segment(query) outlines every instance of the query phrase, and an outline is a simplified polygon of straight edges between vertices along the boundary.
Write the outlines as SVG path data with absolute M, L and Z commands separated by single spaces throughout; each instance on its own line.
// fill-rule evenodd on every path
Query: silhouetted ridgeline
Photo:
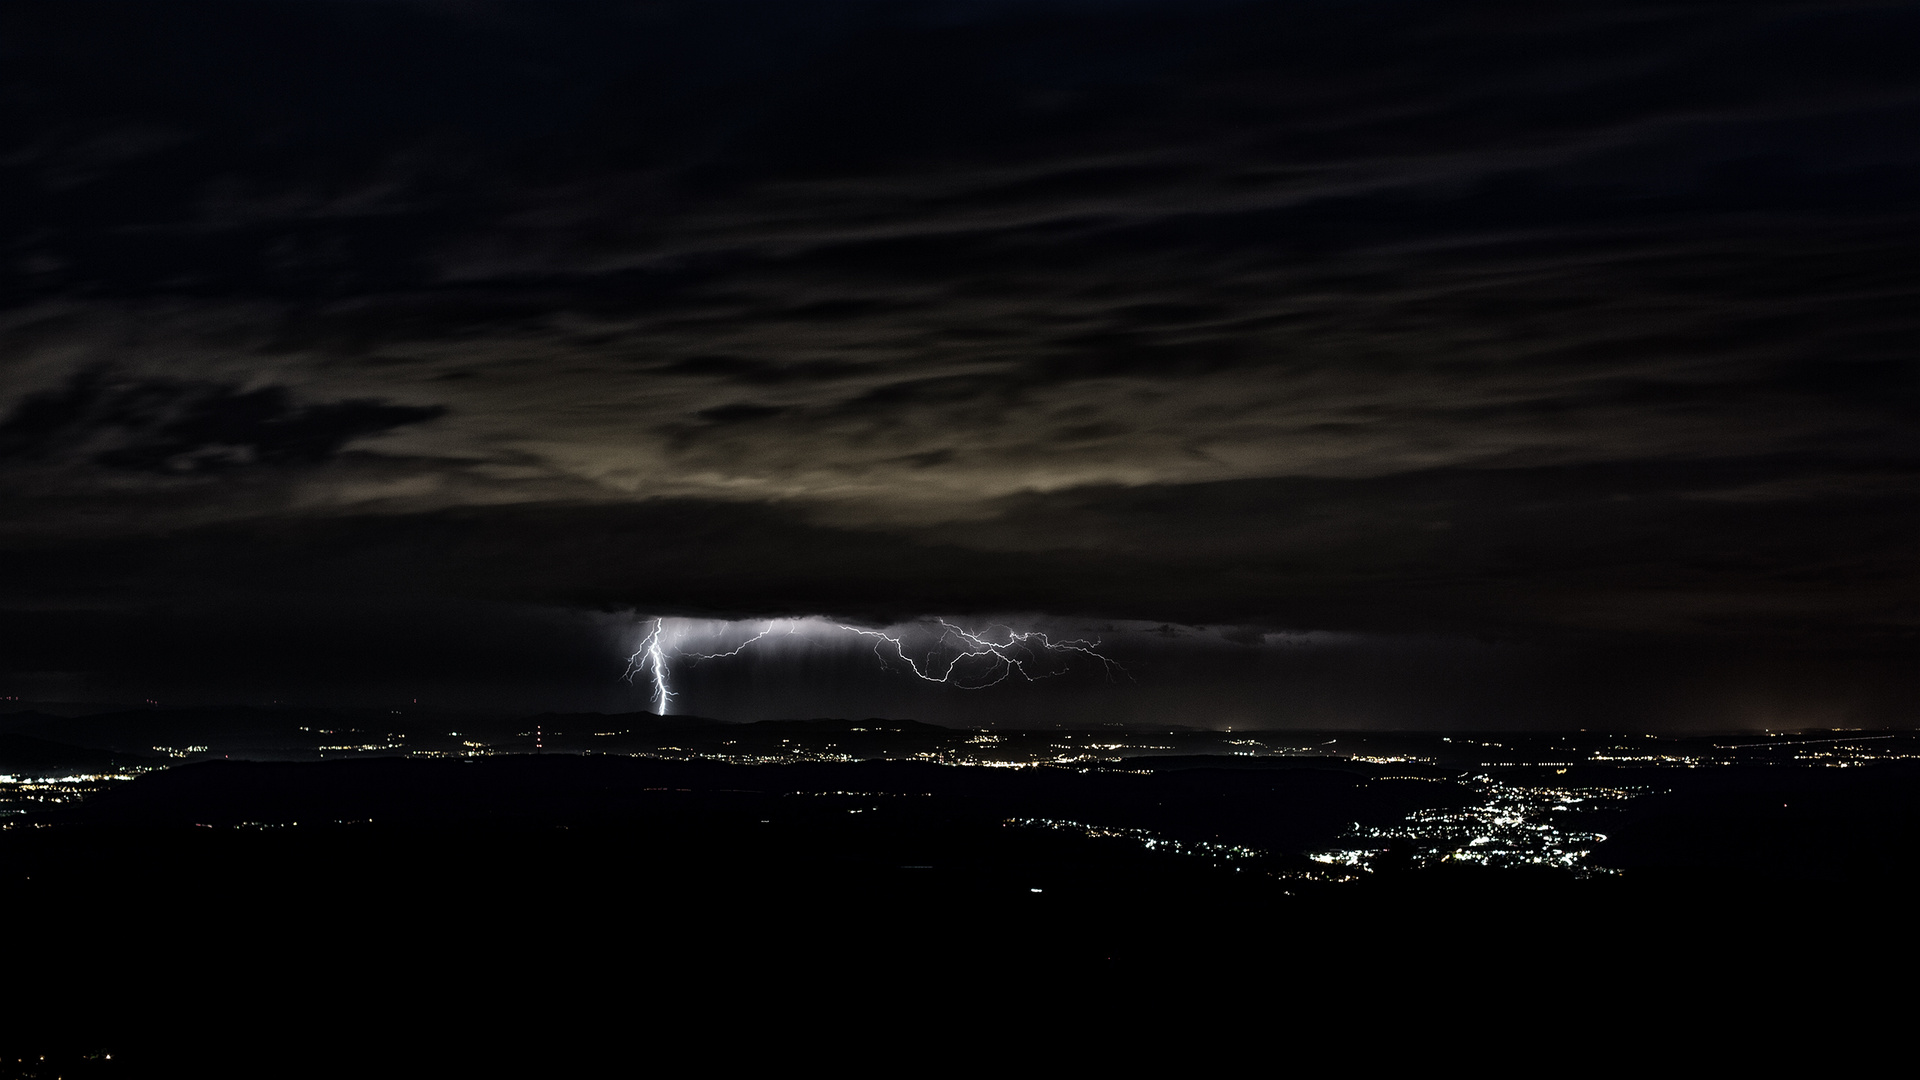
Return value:
M 0 733 L 0 774 L 19 776 L 43 776 L 109 772 L 131 766 L 155 764 L 155 756 L 109 752 L 15 733 Z

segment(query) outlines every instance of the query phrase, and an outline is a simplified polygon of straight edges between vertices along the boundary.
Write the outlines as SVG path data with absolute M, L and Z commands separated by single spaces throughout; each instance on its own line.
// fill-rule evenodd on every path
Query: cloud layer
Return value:
M 1920 242 L 1920 16 L 1888 4 L 1031 3 L 719 5 L 136 5 L 84 17 L 64 5 L 14 5 L 5 15 L 0 406 L 0 485 L 18 512 L 0 527 L 15 551 L 14 602 L 40 606 L 88 590 L 76 551 L 118 552 L 123 603 L 242 586 L 267 535 L 275 580 L 493 602 L 751 614 L 1032 610 L 1396 633 L 1740 642 L 1898 652 L 1914 633 Z

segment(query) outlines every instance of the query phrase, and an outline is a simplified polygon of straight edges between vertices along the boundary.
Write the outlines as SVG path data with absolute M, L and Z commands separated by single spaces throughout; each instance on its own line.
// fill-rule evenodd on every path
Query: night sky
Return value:
M 883 714 L 950 723 L 1176 723 L 1200 726 L 1697 728 L 1911 724 L 1920 594 L 1920 9 L 1908 3 L 1312 2 L 477 4 L 255 0 L 242 3 L 7 3 L 0 24 L 0 694 L 39 700 L 641 710 L 648 688 L 620 677 L 655 617 L 709 620 L 724 643 L 783 618 L 1097 638 L 1125 671 L 1081 664 L 1043 681 L 958 690 L 883 668 L 866 639 L 822 637 L 677 669 L 678 710 L 730 719 Z

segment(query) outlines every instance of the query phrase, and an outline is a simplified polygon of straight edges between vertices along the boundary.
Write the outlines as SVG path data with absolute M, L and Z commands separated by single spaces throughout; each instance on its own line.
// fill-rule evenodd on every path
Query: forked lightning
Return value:
M 697 631 L 695 620 L 657 618 L 630 658 L 624 677 L 630 682 L 643 674 L 654 688 L 650 699 L 656 714 L 665 715 L 676 694 L 671 688 L 671 663 L 683 657 L 695 663 L 738 656 L 784 626 L 787 634 L 837 633 L 872 640 L 874 653 L 885 671 L 902 664 L 918 679 L 969 690 L 986 689 L 1016 675 L 1028 682 L 1064 674 L 1067 666 L 1045 663 L 1049 657 L 1062 661 L 1064 653 L 1077 653 L 1098 660 L 1110 681 L 1116 671 L 1131 678 L 1121 664 L 1097 651 L 1101 642 L 1082 639 L 1054 640 L 1042 631 L 1018 631 L 1003 625 L 1004 635 L 971 632 L 944 619 L 936 619 L 938 631 L 919 658 L 911 654 L 904 634 L 816 620 L 775 620 L 732 649 L 715 652 L 683 652 L 681 641 L 694 637 L 716 638 L 723 634 Z

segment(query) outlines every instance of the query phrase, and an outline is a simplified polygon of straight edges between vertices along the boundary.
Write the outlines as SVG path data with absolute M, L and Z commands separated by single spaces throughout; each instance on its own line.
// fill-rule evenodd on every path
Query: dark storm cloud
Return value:
M 1487 536 L 1434 545 L 1395 511 L 1391 492 L 1223 490 L 1109 491 L 1064 508 L 1030 506 L 1007 516 L 1041 531 L 1065 518 L 1178 533 L 1140 539 L 1133 551 L 1038 550 L 994 550 L 995 537 L 910 536 L 808 525 L 770 508 L 688 501 L 625 507 L 528 506 L 211 527 L 153 539 L 15 545 L 0 573 L 13 612 L 0 623 L 0 648 L 18 692 L 67 688 L 177 703 L 242 692 L 254 699 L 410 701 L 495 708 L 550 703 L 613 711 L 648 709 L 648 688 L 619 680 L 654 611 L 746 620 L 823 610 L 871 627 L 942 610 L 975 629 L 1007 621 L 1031 629 L 1033 609 L 1090 613 L 1039 624 L 1104 642 L 1129 678 L 1073 677 L 972 692 L 928 687 L 853 651 L 827 667 L 777 656 L 679 672 L 684 710 L 738 719 L 798 715 L 908 715 L 945 722 L 1441 727 L 1851 725 L 1900 722 L 1910 696 L 1911 584 L 1901 578 L 1911 521 L 1870 511 L 1781 532 L 1777 516 L 1699 512 L 1672 523 L 1678 529 L 1760 527 L 1737 553 L 1663 541 L 1659 505 L 1638 509 L 1638 544 L 1610 545 L 1632 529 L 1580 536 L 1606 510 L 1607 484 L 1573 478 L 1564 501 L 1582 513 L 1556 515 L 1538 478 L 1509 477 L 1426 503 L 1416 513 L 1473 512 L 1512 497 L 1511 516 L 1534 519 L 1535 536 L 1491 522 L 1486 533 L 1508 549 L 1459 559 Z M 1821 529 L 1849 532 L 1866 525 L 1881 535 L 1852 547 L 1864 566 L 1821 564 Z M 1124 617 L 1146 609 L 1212 628 L 1166 627 L 1163 644 Z M 1277 523 L 1272 504 L 1298 507 L 1307 527 L 1258 543 Z M 1272 624 L 1339 628 L 1346 633 L 1272 634 Z M 1246 534 L 1196 544 L 1229 521 Z
M 316 465 L 336 456 L 349 441 L 443 415 L 441 408 L 395 406 L 368 399 L 316 405 L 294 405 L 286 388 L 271 386 L 246 391 L 230 385 L 180 382 L 159 379 L 119 380 L 106 371 L 90 370 L 77 375 L 62 389 L 29 395 L 0 424 L 0 460 L 38 461 L 81 456 L 107 468 L 176 473 L 208 472 L 252 465 Z
M 1898 649 L 1912 635 L 1920 329 L 1920 16 L 1907 4 L 1090 3 L 452 6 L 417 4 L 12 5 L 0 17 L 0 276 L 0 453 L 13 506 L 18 602 L 45 607 L 61 590 L 137 599 L 326 581 L 335 596 L 388 589 L 489 602 L 752 613 L 1036 610 L 1381 632 Z M 112 591 L 87 578 L 100 559 L 128 569 Z

